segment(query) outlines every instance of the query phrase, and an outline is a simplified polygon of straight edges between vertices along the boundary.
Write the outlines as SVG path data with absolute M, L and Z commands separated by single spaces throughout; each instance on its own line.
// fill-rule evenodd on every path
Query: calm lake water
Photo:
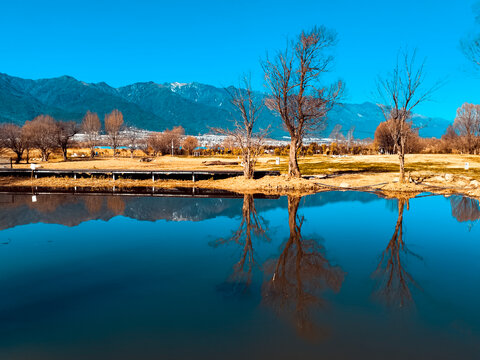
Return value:
M 255 199 L 251 195 L 236 199 L 208 198 L 171 198 L 104 196 L 38 195 L 36 203 L 27 195 L 0 195 L 0 359 L 185 359 L 190 358 L 229 359 L 360 359 L 480 359 L 480 353 L 480 209 L 477 201 L 462 197 L 422 196 L 409 201 L 387 200 L 373 194 L 354 192 L 330 192 L 299 198 Z

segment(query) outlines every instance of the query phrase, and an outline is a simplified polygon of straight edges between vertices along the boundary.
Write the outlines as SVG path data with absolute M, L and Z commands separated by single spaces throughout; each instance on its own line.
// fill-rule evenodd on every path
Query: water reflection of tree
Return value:
M 103 206 L 104 202 L 104 198 L 99 196 L 85 196 L 83 200 L 86 209 L 90 215 L 95 215 L 100 212 Z
M 212 246 L 217 247 L 229 243 L 238 244 L 242 248 L 240 259 L 234 264 L 232 273 L 222 287 L 234 293 L 242 292 L 249 288 L 252 280 L 253 271 L 255 263 L 253 244 L 252 237 L 268 239 L 264 228 L 266 223 L 257 213 L 255 208 L 254 199 L 252 194 L 245 194 L 242 209 L 242 219 L 238 228 L 230 238 L 221 238 L 211 243 Z
M 412 286 L 419 287 L 415 281 L 405 268 L 405 258 L 408 254 L 420 259 L 420 257 L 409 250 L 406 245 L 403 238 L 404 233 L 403 224 L 403 215 L 405 204 L 409 207 L 408 200 L 402 199 L 398 199 L 398 216 L 393 235 L 389 242 L 373 275 L 377 280 L 377 286 L 374 295 L 384 300 L 388 307 L 396 308 L 400 308 L 414 304 L 410 287 Z
M 478 200 L 461 196 L 456 195 L 450 197 L 450 202 L 452 210 L 452 216 L 456 218 L 457 221 L 462 222 L 471 222 L 472 227 L 480 218 L 480 208 Z
M 78 201 L 75 197 L 68 195 L 37 195 L 36 198 L 36 202 L 32 202 L 30 197 L 23 197 L 23 200 L 28 207 L 37 211 L 41 213 L 52 213 L 57 210 L 58 207 L 64 205 L 68 204 L 72 204 Z
M 325 335 L 326 331 L 316 324 L 312 313 L 313 309 L 325 305 L 325 301 L 322 296 L 323 292 L 328 289 L 338 292 L 343 282 L 345 274 L 340 267 L 331 265 L 324 255 L 325 250 L 315 239 L 303 239 L 301 232 L 304 218 L 297 215 L 299 205 L 301 197 L 295 196 L 288 196 L 288 207 L 290 236 L 282 247 L 282 251 L 278 259 L 265 262 L 265 270 L 268 275 L 268 280 L 263 284 L 262 293 L 264 303 L 274 309 L 279 316 L 287 318 L 295 327 L 300 335 L 313 340 L 317 340 Z
M 112 211 L 114 215 L 123 215 L 125 210 L 125 202 L 122 197 L 118 196 L 111 196 L 107 198 L 107 205 L 108 209 Z

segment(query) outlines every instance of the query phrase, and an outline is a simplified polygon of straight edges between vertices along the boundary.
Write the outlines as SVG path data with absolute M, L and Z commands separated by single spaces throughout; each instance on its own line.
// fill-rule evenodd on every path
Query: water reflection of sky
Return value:
M 404 247 L 397 248 L 402 270 L 411 277 L 406 281 L 411 300 L 403 302 L 401 308 L 385 301 L 377 269 L 391 241 L 398 219 L 398 201 L 378 198 L 373 194 L 330 193 L 301 198 L 296 216 L 290 216 L 286 198 L 254 200 L 254 211 L 266 234 L 252 233 L 253 270 L 250 283 L 245 287 L 247 276 L 235 276 L 236 266 L 244 253 L 244 231 L 240 239 L 231 241 L 245 217 L 242 199 L 219 202 L 205 201 L 216 213 L 205 213 L 201 201 L 194 203 L 203 216 L 181 209 L 190 204 L 183 199 L 176 211 L 195 220 L 175 221 L 171 219 L 140 221 L 128 216 L 139 213 L 150 220 L 145 203 L 125 201 L 121 208 L 124 214 L 101 220 L 86 219 L 77 226 L 37 223 L 18 225 L 1 231 L 0 262 L 0 322 L 0 354 L 2 358 L 96 358 L 158 358 L 159 353 L 168 358 L 188 358 L 196 355 L 233 358 L 294 357 L 317 358 L 320 350 L 327 358 L 361 356 L 372 358 L 397 357 L 474 358 L 479 351 L 480 317 L 477 307 L 480 299 L 479 228 L 470 221 L 460 222 L 452 214 L 452 199 L 436 196 L 414 199 L 404 205 L 402 231 Z M 302 277 L 287 276 L 283 287 L 272 281 L 272 267 L 278 264 L 292 234 L 290 222 L 293 218 L 300 229 L 301 243 L 314 240 L 319 252 L 313 261 L 324 261 L 322 270 L 313 270 L 307 261 L 296 273 L 295 260 L 287 270 Z M 306 336 L 304 322 L 316 327 L 318 336 Z M 321 276 L 339 276 L 337 288 Z M 292 248 L 291 259 L 297 260 L 298 249 Z M 291 307 L 278 309 L 278 299 Z M 274 306 L 264 298 L 276 295 Z M 38 211 L 34 221 L 43 221 Z M 308 301 L 298 302 L 299 293 Z M 308 315 L 308 319 L 300 319 L 299 314 Z

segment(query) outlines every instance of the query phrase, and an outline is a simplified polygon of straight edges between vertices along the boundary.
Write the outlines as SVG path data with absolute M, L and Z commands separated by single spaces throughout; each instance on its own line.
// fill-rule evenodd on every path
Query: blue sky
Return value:
M 219 86 L 236 84 L 242 72 L 252 72 L 255 88 L 263 89 L 262 75 L 259 62 L 267 53 L 284 47 L 286 39 L 318 23 L 337 30 L 339 41 L 335 50 L 336 62 L 328 79 L 342 78 L 347 86 L 347 102 L 374 101 L 375 79 L 392 68 L 400 48 L 418 48 L 419 55 L 427 59 L 427 80 L 432 83 L 440 79 L 445 81 L 445 85 L 435 93 L 434 100 L 419 107 L 418 112 L 428 116 L 453 119 L 457 108 L 464 102 L 480 103 L 480 75 L 465 58 L 458 47 L 460 39 L 478 30 L 472 9 L 474 0 L 448 1 L 444 0 L 360 1 L 347 0 L 325 1 L 233 1 L 121 1 L 23 1 L 19 0 L 0 2 L 0 71 L 11 75 L 34 79 L 59 76 L 67 74 L 87 82 L 105 81 L 114 87 L 140 81 L 171 82 L 201 82 Z

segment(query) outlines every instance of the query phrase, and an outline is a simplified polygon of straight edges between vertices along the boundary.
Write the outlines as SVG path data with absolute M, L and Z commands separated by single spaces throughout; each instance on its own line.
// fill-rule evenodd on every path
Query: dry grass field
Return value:
M 261 192 L 282 194 L 292 192 L 310 193 L 334 189 L 352 189 L 381 191 L 391 194 L 398 192 L 409 193 L 418 193 L 426 191 L 449 194 L 454 193 L 461 193 L 476 197 L 480 197 L 480 156 L 449 154 L 417 154 L 406 156 L 406 170 L 410 180 L 407 184 L 398 184 L 398 159 L 396 155 L 371 155 L 345 156 L 341 157 L 318 155 L 299 158 L 300 169 L 306 177 L 302 179 L 289 179 L 286 175 L 288 163 L 288 157 L 280 157 L 280 165 L 275 164 L 276 157 L 271 155 L 261 157 L 257 164 L 257 170 L 278 170 L 283 175 L 276 177 L 270 177 L 257 180 L 246 180 L 241 177 L 222 180 L 206 180 L 193 183 L 189 181 L 157 181 L 153 184 L 147 180 L 107 179 L 93 178 L 89 179 L 43 178 L 36 179 L 0 178 L 0 186 L 45 186 L 66 187 L 81 186 L 99 188 L 117 187 L 150 186 L 162 187 L 191 186 L 222 189 L 243 192 Z M 102 156 L 92 159 L 80 155 L 83 149 L 75 149 L 71 152 L 78 155 L 65 162 L 57 154 L 48 162 L 34 161 L 44 168 L 55 169 L 166 170 L 241 170 L 240 160 L 235 156 L 192 157 L 188 156 L 161 156 L 153 158 L 150 162 L 144 162 L 139 154 L 132 158 L 128 157 L 126 153 L 121 157 L 114 158 L 109 154 L 104 152 Z M 204 163 L 216 160 L 226 163 L 239 163 L 235 165 L 220 165 L 208 166 Z M 13 167 L 25 168 L 30 165 L 23 163 Z M 469 163 L 469 169 L 465 169 L 465 163 Z
M 54 156 L 49 162 L 31 161 L 49 169 L 113 169 L 162 170 L 241 170 L 240 159 L 236 156 L 223 155 L 219 156 L 200 157 L 182 156 L 160 156 L 152 158 L 152 162 L 141 162 L 142 157 L 138 154 L 133 158 L 126 156 L 114 158 L 108 153 L 103 156 L 92 159 L 85 157 L 69 157 L 69 161 L 64 161 L 58 156 Z M 303 175 L 313 175 L 343 173 L 394 173 L 398 171 L 398 159 L 396 155 L 360 155 L 339 157 L 320 155 L 299 157 L 300 167 Z M 480 177 L 480 156 L 452 154 L 412 154 L 406 156 L 406 172 L 430 171 L 437 174 L 448 173 L 473 177 Z M 280 165 L 275 165 L 276 156 L 271 155 L 261 157 L 258 161 L 257 170 L 277 170 L 283 173 L 287 173 L 288 163 L 288 158 L 284 156 L 280 157 Z M 237 162 L 239 165 L 218 165 L 208 166 L 203 163 L 216 160 L 224 162 Z M 28 164 L 22 163 L 13 167 L 28 168 Z M 74 153 L 82 153 L 82 150 L 72 150 L 70 154 Z M 469 162 L 469 170 L 465 170 L 465 162 Z

